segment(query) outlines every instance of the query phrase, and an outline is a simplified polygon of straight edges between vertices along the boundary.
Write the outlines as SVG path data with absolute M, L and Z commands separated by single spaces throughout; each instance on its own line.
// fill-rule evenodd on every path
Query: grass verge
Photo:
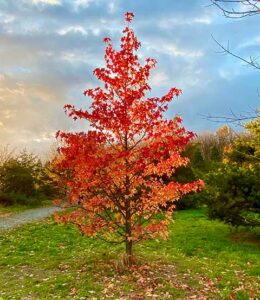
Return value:
M 26 205 L 19 205 L 17 204 L 8 206 L 4 206 L 0 204 L 0 218 L 3 217 L 8 217 L 14 214 L 19 213 L 25 211 L 29 209 L 51 206 L 52 204 L 51 200 L 45 200 L 40 202 L 38 203 L 40 204 Z

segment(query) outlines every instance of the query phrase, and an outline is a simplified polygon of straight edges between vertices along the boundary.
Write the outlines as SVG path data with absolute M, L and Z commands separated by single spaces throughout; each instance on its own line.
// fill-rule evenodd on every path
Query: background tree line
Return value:
M 0 205 L 12 205 L 16 204 L 21 205 L 40 205 L 43 200 L 51 199 L 62 196 L 62 189 L 59 180 L 59 174 L 56 174 L 52 166 L 52 162 L 50 161 L 43 163 L 38 156 L 25 150 L 20 151 L 17 155 L 15 149 L 11 149 L 8 145 L 0 148 Z
M 202 192 L 188 195 L 176 203 L 177 209 L 188 209 L 206 205 L 208 209 L 208 216 L 213 219 L 217 219 L 236 227 L 240 226 L 253 227 L 260 226 L 260 117 L 246 124 L 243 131 L 236 133 L 228 125 L 218 128 L 215 133 L 209 132 L 200 134 L 189 143 L 183 155 L 189 157 L 191 163 L 186 167 L 180 167 L 171 178 L 183 183 L 202 178 L 206 184 Z M 62 172 L 55 167 L 61 158 L 56 153 L 51 160 L 43 164 L 36 155 L 24 150 L 17 154 L 6 145 L 0 151 L 0 204 L 5 205 L 19 204 L 24 205 L 33 205 L 40 204 L 43 199 L 65 198 L 67 194 L 66 181 L 68 177 L 68 169 Z
M 257 119 L 245 124 L 242 132 L 236 133 L 228 126 L 221 127 L 214 133 L 208 133 L 200 134 L 186 149 L 186 154 L 190 159 L 191 162 L 188 168 L 182 170 L 176 175 L 183 180 L 195 179 L 199 177 L 203 179 L 206 184 L 204 190 L 198 194 L 190 195 L 177 203 L 178 208 L 183 209 L 197 207 L 203 205 L 207 205 L 208 209 L 208 216 L 213 219 L 218 219 L 226 223 L 236 227 L 240 226 L 253 227 L 260 225 L 260 126 L 260 116 Z

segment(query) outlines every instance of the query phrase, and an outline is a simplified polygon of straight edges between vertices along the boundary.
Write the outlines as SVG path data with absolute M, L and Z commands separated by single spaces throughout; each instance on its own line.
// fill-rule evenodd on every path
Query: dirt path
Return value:
M 13 215 L 4 217 L 0 217 L 0 232 L 6 230 L 14 228 L 20 225 L 28 223 L 28 222 L 40 220 L 50 216 L 56 211 L 60 211 L 60 208 L 56 207 L 45 207 L 41 208 L 32 209 Z

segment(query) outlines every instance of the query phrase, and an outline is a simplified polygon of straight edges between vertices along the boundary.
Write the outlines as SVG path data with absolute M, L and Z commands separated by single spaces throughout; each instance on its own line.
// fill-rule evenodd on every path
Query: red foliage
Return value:
M 188 159 L 180 155 L 194 134 L 184 129 L 181 124 L 181 118 L 177 116 L 171 120 L 165 119 L 163 115 L 172 99 L 181 94 L 181 90 L 172 87 L 168 93 L 161 98 L 157 97 L 145 98 L 146 92 L 151 90 L 148 81 L 151 70 L 156 64 L 156 60 L 148 58 L 144 65 L 140 64 L 136 52 L 140 45 L 132 28 L 127 25 L 123 32 L 120 51 L 116 51 L 109 38 L 103 39 L 106 43 L 105 56 L 106 67 L 94 69 L 94 75 L 105 85 L 87 90 L 83 93 L 93 99 L 89 110 L 79 110 L 71 105 L 65 105 L 65 112 L 74 119 L 84 119 L 90 122 L 91 128 L 88 132 L 72 133 L 58 132 L 58 137 L 63 140 L 64 146 L 59 150 L 63 158 L 59 165 L 60 168 L 69 168 L 73 173 L 68 184 L 70 191 L 70 203 L 78 207 L 75 211 L 59 218 L 62 222 L 73 222 L 78 226 L 82 233 L 90 236 L 97 235 L 108 240 L 126 243 L 127 253 L 131 255 L 132 243 L 156 235 L 167 238 L 167 228 L 172 219 L 172 211 L 174 207 L 174 202 L 180 199 L 182 195 L 199 190 L 203 185 L 202 181 L 183 184 L 173 181 L 166 184 L 162 178 L 170 178 L 177 167 L 188 165 Z M 132 21 L 134 14 L 127 12 L 125 16 L 128 22 Z
M 54 199 L 52 202 L 53 205 L 57 205 L 57 206 L 61 204 L 62 202 L 62 200 L 60 199 Z
M 135 15 L 131 12 L 126 12 L 125 15 L 125 19 L 127 22 L 131 22 L 133 20 L 134 16 Z

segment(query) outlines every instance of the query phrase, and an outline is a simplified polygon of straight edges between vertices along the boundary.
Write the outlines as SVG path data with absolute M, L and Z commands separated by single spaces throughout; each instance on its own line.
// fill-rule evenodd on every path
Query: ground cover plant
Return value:
M 5 299 L 174 299 L 258 299 L 260 295 L 259 278 L 259 231 L 255 230 L 251 232 L 240 231 L 231 233 L 228 226 L 220 222 L 207 220 L 204 210 L 187 210 L 174 213 L 175 225 L 171 226 L 169 240 L 162 241 L 150 240 L 137 245 L 135 249 L 136 264 L 127 270 L 118 254 L 122 249 L 122 245 L 112 247 L 96 238 L 85 238 L 74 228 L 70 226 L 58 225 L 51 220 L 39 223 L 30 224 L 1 235 L 0 240 L 0 298 Z

